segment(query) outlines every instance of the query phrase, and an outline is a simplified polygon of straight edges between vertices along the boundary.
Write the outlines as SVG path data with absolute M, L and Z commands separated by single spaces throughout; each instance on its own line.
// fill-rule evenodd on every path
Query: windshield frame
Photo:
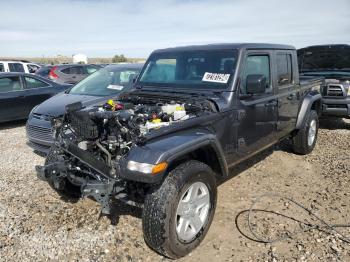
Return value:
M 139 89 L 149 89 L 160 92 L 163 90 L 167 92 L 171 90 L 174 92 L 179 91 L 183 92 L 185 91 L 190 92 L 194 90 L 199 91 L 215 91 L 213 92 L 227 91 L 231 90 L 235 77 L 237 73 L 237 69 L 239 65 L 239 59 L 240 53 L 238 48 L 219 48 L 215 49 L 193 49 L 177 51 L 178 50 L 167 51 L 153 52 L 149 57 L 145 63 L 135 83 L 135 87 Z M 194 54 L 198 54 L 202 52 L 206 53 L 213 52 L 231 52 L 234 63 L 233 70 L 226 84 L 222 84 L 222 86 L 217 85 L 215 88 L 215 83 L 210 82 L 196 83 L 180 83 L 164 82 L 160 83 L 154 82 L 145 82 L 141 81 L 142 78 L 150 62 L 155 61 L 154 58 L 158 56 L 158 59 L 174 59 L 174 56 L 192 52 Z

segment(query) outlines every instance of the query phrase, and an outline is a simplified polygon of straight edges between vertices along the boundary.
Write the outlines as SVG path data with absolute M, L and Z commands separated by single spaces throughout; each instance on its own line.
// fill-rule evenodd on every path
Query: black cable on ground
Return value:
M 270 243 L 270 244 L 290 238 L 296 235 L 310 230 L 315 229 L 325 232 L 329 234 L 336 233 L 339 235 L 338 238 L 346 243 L 350 244 L 350 238 L 340 232 L 335 228 L 350 228 L 350 224 L 329 224 L 323 219 L 318 216 L 309 209 L 292 199 L 288 197 L 283 196 L 279 194 L 271 193 L 266 194 L 262 195 L 255 200 L 252 204 L 249 210 L 248 215 L 248 222 L 249 230 L 254 237 L 256 238 L 255 241 L 266 243 Z M 307 226 L 307 228 L 302 230 L 296 231 L 294 233 L 281 237 L 274 239 L 267 239 L 255 232 L 252 226 L 251 218 L 254 211 L 267 212 L 286 217 L 288 216 L 282 214 L 275 211 L 261 210 L 255 209 L 253 208 L 265 198 L 277 198 L 289 201 L 290 202 L 307 212 L 309 216 L 313 217 L 317 220 L 323 224 L 321 225 L 303 222 L 295 218 L 287 217 L 295 221 L 303 224 Z M 328 231 L 324 230 L 330 230 Z

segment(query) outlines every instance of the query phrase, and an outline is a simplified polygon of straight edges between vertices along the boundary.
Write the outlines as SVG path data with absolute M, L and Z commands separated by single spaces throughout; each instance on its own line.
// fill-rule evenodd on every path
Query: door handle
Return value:
M 278 105 L 278 104 L 277 100 L 272 100 L 268 102 L 265 104 L 265 107 L 274 107 Z

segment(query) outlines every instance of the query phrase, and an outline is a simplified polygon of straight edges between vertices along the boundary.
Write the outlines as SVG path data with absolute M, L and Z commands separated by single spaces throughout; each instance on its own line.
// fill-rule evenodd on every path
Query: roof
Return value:
M 19 76 L 26 76 L 34 78 L 36 78 L 52 85 L 53 84 L 55 84 L 60 85 L 51 80 L 40 76 L 35 74 L 31 74 L 22 72 L 0 72 L 0 77 L 4 77 Z
M 220 44 L 215 44 L 199 45 L 185 46 L 177 47 L 162 49 L 155 50 L 154 52 L 162 52 L 181 51 L 202 50 L 206 50 L 227 49 L 278 49 L 295 50 L 295 47 L 290 45 L 271 44 L 265 43 L 222 43 Z
M 0 72 L 0 77 L 5 76 L 22 76 L 20 75 L 27 76 L 33 76 L 33 74 L 26 73 L 22 72 Z
M 346 49 L 350 48 L 350 45 L 346 44 L 327 44 L 323 45 L 316 45 L 308 46 L 297 50 L 315 49 L 331 49 L 335 48 L 340 49 Z
M 144 64 L 142 63 L 130 63 L 126 64 L 110 64 L 105 67 L 106 69 L 110 68 L 108 69 L 140 69 L 142 68 Z
M 11 63 L 28 63 L 35 64 L 37 63 L 26 60 L 23 60 L 9 59 L 0 59 L 0 63 L 4 62 Z

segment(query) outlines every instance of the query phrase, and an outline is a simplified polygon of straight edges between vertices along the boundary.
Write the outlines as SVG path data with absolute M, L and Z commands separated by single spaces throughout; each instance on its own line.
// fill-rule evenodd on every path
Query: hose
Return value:
M 328 234 L 336 233 L 340 236 L 338 238 L 346 243 L 350 244 L 350 238 L 340 232 L 335 228 L 350 228 L 350 224 L 331 224 L 327 223 L 324 219 L 318 216 L 309 209 L 304 206 L 291 198 L 278 194 L 272 193 L 268 193 L 260 196 L 254 201 L 250 207 L 248 214 L 248 225 L 250 233 L 255 237 L 254 241 L 265 243 L 270 243 L 270 244 L 281 241 L 291 238 L 296 235 L 313 229 L 316 229 L 320 231 L 325 232 L 324 228 L 329 230 Z M 281 237 L 273 239 L 267 239 L 260 235 L 253 229 L 252 224 L 252 213 L 255 211 L 269 212 L 274 214 L 279 215 L 286 217 L 288 217 L 280 213 L 273 211 L 264 210 L 260 210 L 254 209 L 257 204 L 261 202 L 265 198 L 271 198 L 269 199 L 277 198 L 289 201 L 306 212 L 307 212 L 309 216 L 313 217 L 317 220 L 323 224 L 323 226 L 318 224 L 306 223 L 293 218 L 290 219 L 300 222 L 307 226 L 307 228 L 302 230 L 295 231 L 294 233 Z

